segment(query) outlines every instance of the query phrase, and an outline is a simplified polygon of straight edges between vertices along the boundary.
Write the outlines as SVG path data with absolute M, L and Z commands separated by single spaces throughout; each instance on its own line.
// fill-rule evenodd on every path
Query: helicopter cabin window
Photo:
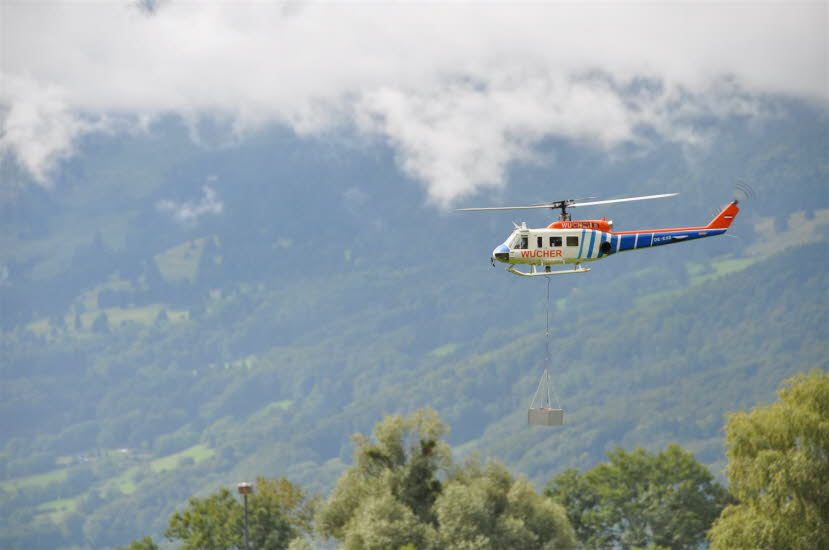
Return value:
M 578 236 L 570 236 L 566 237 L 566 242 L 567 246 L 578 246 L 579 242 L 579 240 Z
M 521 237 L 521 239 L 519 247 L 521 249 L 527 249 L 529 248 L 528 243 L 528 235 L 527 237 L 526 235 Z
M 562 238 L 559 236 L 551 236 L 549 239 L 550 243 L 550 247 L 558 247 L 562 246 Z
M 543 246 L 543 237 L 539 236 L 537 238 L 537 248 L 542 248 Z

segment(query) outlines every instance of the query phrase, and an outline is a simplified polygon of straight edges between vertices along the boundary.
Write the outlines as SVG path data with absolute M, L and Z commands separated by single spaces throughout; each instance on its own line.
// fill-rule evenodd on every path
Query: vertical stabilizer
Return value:
M 739 211 L 737 204 L 739 202 L 735 200 L 727 206 L 708 224 L 707 229 L 728 229 Z

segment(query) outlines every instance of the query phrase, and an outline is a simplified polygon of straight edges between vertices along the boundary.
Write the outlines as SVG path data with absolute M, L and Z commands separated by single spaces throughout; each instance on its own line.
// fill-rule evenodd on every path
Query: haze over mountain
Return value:
M 258 475 L 284 475 L 313 490 L 328 490 L 351 457 L 350 434 L 369 431 L 382 415 L 432 406 L 453 429 L 449 439 L 459 452 L 494 457 L 540 484 L 567 467 L 589 468 L 613 445 L 659 448 L 676 441 L 721 474 L 723 414 L 770 401 L 781 379 L 827 364 L 826 232 L 829 223 L 826 4 L 790 6 L 466 6 L 222 5 L 180 2 L 144 2 L 136 4 L 2 5 L 0 232 L 2 544 L 26 548 L 112 547 L 163 529 L 163 520 L 191 495 Z M 752 190 L 727 237 L 615 256 L 594 264 L 589 274 L 551 281 L 553 364 L 545 361 L 545 282 L 516 278 L 489 266 L 489 252 L 509 234 L 513 221 L 549 224 L 549 213 L 454 213 L 450 207 L 678 192 L 677 198 L 574 210 L 574 217 L 613 217 L 617 230 L 699 225 L 732 199 L 736 185 Z M 563 429 L 545 430 L 526 426 L 526 410 L 544 367 L 548 365 L 567 420 Z

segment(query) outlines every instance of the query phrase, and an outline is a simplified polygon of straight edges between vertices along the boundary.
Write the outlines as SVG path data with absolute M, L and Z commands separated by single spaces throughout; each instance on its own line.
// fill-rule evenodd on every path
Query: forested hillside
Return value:
M 66 163 L 52 190 L 37 187 L 9 168 L 2 198 L 0 401 L 1 545 L 28 548 L 108 548 L 164 529 L 165 519 L 192 495 L 256 476 L 284 476 L 311 490 L 329 490 L 351 459 L 351 433 L 366 432 L 385 415 L 432 407 L 452 429 L 448 439 L 457 451 L 495 457 L 540 485 L 569 467 L 589 468 L 615 445 L 656 449 L 677 441 L 720 475 L 723 462 L 723 414 L 771 400 L 778 384 L 795 373 L 827 367 L 827 225 L 829 221 L 824 121 L 807 109 L 781 105 L 791 116 L 768 121 L 765 132 L 734 119 L 699 159 L 688 159 L 680 148 L 664 143 L 649 155 L 624 161 L 603 159 L 598 152 L 557 143 L 555 164 L 513 166 L 510 185 L 499 193 L 472 197 L 469 204 L 524 203 L 595 194 L 607 198 L 639 193 L 680 191 L 680 197 L 655 204 L 625 205 L 578 215 L 613 215 L 620 230 L 705 223 L 731 196 L 736 181 L 745 179 L 754 190 L 727 237 L 617 256 L 591 265 L 590 274 L 555 278 L 551 283 L 551 365 L 545 359 L 546 282 L 516 278 L 489 266 L 489 253 L 511 231 L 510 214 L 472 215 L 445 211 L 427 201 L 417 184 L 401 176 L 388 149 L 344 135 L 334 146 L 271 129 L 245 145 L 210 149 L 192 144 L 177 119 L 164 120 L 145 136 L 87 138 L 81 155 Z M 562 429 L 527 427 L 526 409 L 546 365 L 566 414 Z M 529 224 L 548 223 L 546 214 L 533 214 Z

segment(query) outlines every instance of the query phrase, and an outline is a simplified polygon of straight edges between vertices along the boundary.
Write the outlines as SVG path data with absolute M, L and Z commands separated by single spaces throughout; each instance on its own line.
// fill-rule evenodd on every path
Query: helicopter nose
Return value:
M 505 244 L 501 244 L 494 250 L 492 256 L 497 260 L 504 263 L 508 262 L 509 254 L 509 249 Z

